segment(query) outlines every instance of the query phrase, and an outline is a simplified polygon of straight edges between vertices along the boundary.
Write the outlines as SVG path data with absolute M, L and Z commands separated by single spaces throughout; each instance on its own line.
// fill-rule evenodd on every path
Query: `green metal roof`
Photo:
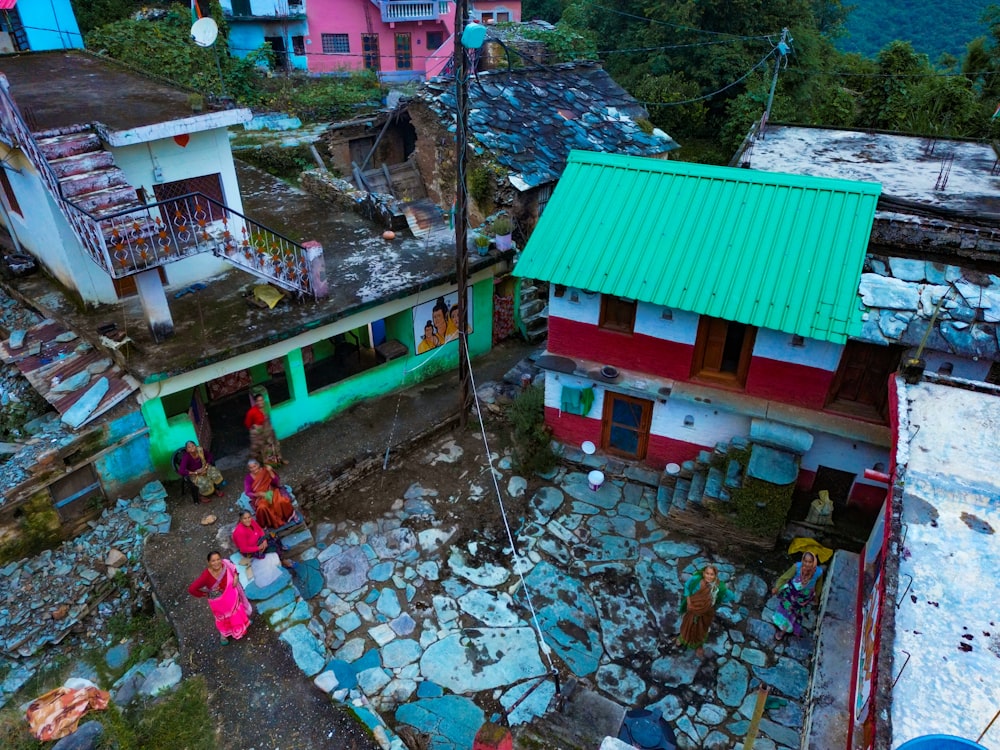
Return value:
M 514 270 L 516 275 L 627 298 L 836 343 L 861 334 L 858 285 L 880 189 L 877 184 L 573 150 L 567 166 Z

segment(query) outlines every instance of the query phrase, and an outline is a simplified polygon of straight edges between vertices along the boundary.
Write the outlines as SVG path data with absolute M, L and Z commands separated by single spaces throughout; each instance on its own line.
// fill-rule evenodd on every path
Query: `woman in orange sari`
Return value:
M 249 473 L 245 479 L 244 488 L 254 510 L 257 522 L 264 528 L 276 529 L 285 525 L 297 515 L 291 500 L 282 487 L 278 476 L 270 466 L 262 465 L 257 459 L 252 459 L 247 464 Z

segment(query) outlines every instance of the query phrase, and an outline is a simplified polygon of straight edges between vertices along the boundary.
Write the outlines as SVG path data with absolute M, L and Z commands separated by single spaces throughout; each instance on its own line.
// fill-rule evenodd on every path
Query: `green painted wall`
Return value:
M 361 400 L 380 396 L 456 368 L 458 360 L 458 341 L 453 341 L 431 353 L 417 357 L 414 353 L 412 309 L 386 318 L 386 333 L 388 338 L 402 341 L 410 352 L 408 356 L 388 362 L 313 392 L 308 393 L 300 348 L 291 351 L 284 360 L 291 398 L 273 407 L 271 416 L 278 438 L 284 438 L 314 424 L 324 421 Z M 186 413 L 167 419 L 161 398 L 151 398 L 142 405 L 141 410 L 150 431 L 150 448 L 154 464 L 161 473 L 172 475 L 171 458 L 174 452 L 188 440 L 195 440 L 195 429 Z M 473 285 L 473 332 L 469 337 L 469 351 L 472 358 L 489 351 L 492 347 L 493 281 L 492 276 Z

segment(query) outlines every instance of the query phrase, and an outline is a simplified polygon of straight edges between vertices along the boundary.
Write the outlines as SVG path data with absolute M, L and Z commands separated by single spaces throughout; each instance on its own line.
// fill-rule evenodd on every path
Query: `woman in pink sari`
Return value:
M 229 636 L 239 640 L 245 633 L 250 623 L 249 616 L 252 612 L 252 608 L 239 581 L 237 569 L 231 561 L 223 559 L 218 551 L 211 551 L 207 557 L 208 565 L 202 573 L 189 587 L 189 593 L 197 598 L 207 597 L 223 644 L 228 643 Z

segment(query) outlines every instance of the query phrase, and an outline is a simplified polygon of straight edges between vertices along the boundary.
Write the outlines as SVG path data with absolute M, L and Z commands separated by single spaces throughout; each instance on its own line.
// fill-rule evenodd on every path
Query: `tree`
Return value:
M 72 0 L 71 4 L 73 8 L 81 33 L 86 34 L 103 25 L 126 19 L 142 6 L 134 0 Z

